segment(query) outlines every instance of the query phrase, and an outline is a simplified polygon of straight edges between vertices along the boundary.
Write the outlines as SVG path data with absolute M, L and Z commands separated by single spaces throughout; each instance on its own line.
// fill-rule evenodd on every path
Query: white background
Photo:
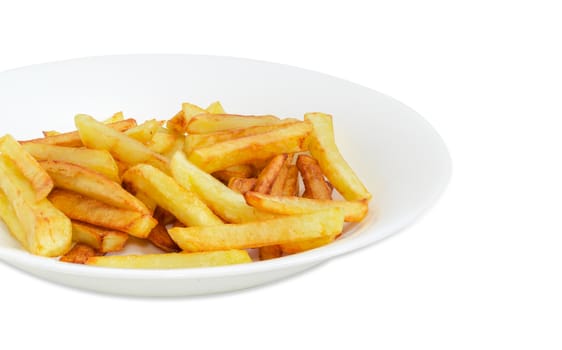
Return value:
M 440 133 L 450 148 L 455 170 L 449 188 L 438 204 L 413 226 L 383 242 L 332 261 L 306 273 L 278 283 L 240 292 L 207 297 L 170 299 L 132 299 L 87 293 L 45 282 L 0 263 L 0 349 L 65 348 L 191 348 L 246 347 L 275 348 L 464 349 L 558 349 L 562 347 L 562 233 L 560 221 L 562 190 L 562 49 L 562 12 L 555 7 L 556 1 L 343 1 L 336 5 L 329 1 L 202 1 L 197 2 L 95 1 L 0 2 L 0 71 L 24 65 L 83 56 L 128 53 L 199 53 L 253 58 L 304 67 L 348 79 L 397 98 L 421 113 Z

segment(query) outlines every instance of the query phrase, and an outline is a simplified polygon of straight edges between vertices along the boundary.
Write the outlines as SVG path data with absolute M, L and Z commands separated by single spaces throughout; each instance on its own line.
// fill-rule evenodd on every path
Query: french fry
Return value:
M 224 220 L 231 223 L 240 223 L 261 220 L 274 217 L 272 214 L 261 212 L 250 206 L 246 202 L 243 195 L 230 189 L 211 175 L 203 171 L 189 161 L 182 152 L 177 152 L 171 161 L 170 166 L 173 177 L 184 188 L 190 189 L 199 196 L 204 203 L 215 213 Z
M 305 150 L 306 146 L 305 141 L 311 129 L 309 123 L 294 123 L 265 133 L 222 142 L 211 146 L 195 149 L 189 156 L 189 160 L 207 172 L 213 172 L 224 169 L 230 166 L 241 164 L 247 164 L 255 160 L 269 159 L 276 155 L 284 153 L 293 153 Z
M 46 198 L 49 193 L 53 188 L 53 182 L 45 170 L 40 166 L 35 158 L 28 152 L 10 135 L 6 135 L 0 138 L 0 153 L 2 153 L 11 160 L 20 171 L 24 177 L 28 179 L 35 194 L 35 199 L 40 200 Z
M 283 253 L 281 246 L 277 245 L 273 245 L 271 246 L 267 246 L 259 248 L 259 256 L 260 260 L 268 260 L 281 257 Z
M 299 180 L 298 173 L 299 175 L 298 168 L 294 165 L 288 165 L 287 176 L 285 180 L 282 191 L 282 196 L 296 196 L 300 193 L 300 188 L 298 178 Z
M 104 150 L 96 150 L 84 148 L 78 148 L 44 144 L 36 143 L 26 143 L 21 146 L 37 160 L 42 161 L 48 160 L 61 161 L 71 163 L 90 169 L 108 177 L 110 179 L 116 182 L 120 182 L 118 166 L 109 152 Z
M 160 223 L 164 225 L 167 225 L 172 224 L 177 221 L 176 217 L 171 213 L 165 209 L 161 207 L 157 206 L 154 212 L 153 217 Z
M 122 111 L 121 111 L 114 113 L 112 116 L 104 120 L 103 121 L 104 124 L 109 124 L 121 121 L 125 120 L 124 119 L 124 115 Z
M 134 188 L 140 188 L 160 206 L 170 212 L 179 220 L 183 223 L 189 226 L 212 226 L 222 224 L 222 220 L 217 217 L 199 198 L 197 195 L 179 185 L 175 180 L 161 171 L 149 165 L 140 164 L 131 168 L 124 174 L 123 181 L 126 183 L 132 183 Z
M 189 103 L 182 103 L 182 110 L 167 122 L 167 128 L 175 132 L 182 134 L 186 132 L 186 128 L 192 117 L 201 114 L 208 113 L 206 110 L 196 105 Z
M 114 256 L 92 257 L 87 260 L 86 264 L 94 266 L 117 268 L 157 269 L 189 268 L 208 267 L 248 263 L 252 261 L 247 252 L 243 250 L 228 250 L 226 251 L 221 251 L 198 253 L 176 253 L 156 254 L 136 255 Z
M 173 228 L 169 230 L 170 237 L 184 250 L 190 252 L 232 249 L 245 249 L 289 243 L 314 239 L 338 234 L 342 232 L 344 214 L 340 208 L 332 208 L 308 214 L 298 215 L 242 224 L 229 224 L 217 226 L 199 227 Z
M 97 121 L 89 116 L 84 114 L 75 116 L 75 123 L 83 143 L 89 148 L 107 150 L 116 158 L 126 163 L 131 166 L 141 163 L 146 163 L 156 167 L 163 171 L 167 171 L 168 167 L 168 160 L 162 156 L 152 151 L 142 143 Z
M 128 239 L 129 235 L 123 232 L 108 229 L 76 221 L 72 221 L 72 226 L 73 234 L 72 239 L 76 242 L 88 245 L 98 251 L 103 253 L 110 252 L 116 252 L 122 250 Z
M 31 253 L 44 256 L 58 256 L 65 253 L 70 248 L 72 236 L 71 224 L 69 219 L 58 210 L 46 199 L 37 201 L 37 197 L 30 183 L 23 175 L 15 164 L 4 154 L 0 154 L 0 190 L 2 194 L 2 218 L 8 226 L 13 236 Z
M 85 264 L 88 258 L 100 255 L 94 248 L 85 244 L 77 243 L 72 249 L 59 259 L 62 262 L 72 263 L 79 264 Z
M 212 103 L 206 108 L 206 112 L 208 113 L 215 114 L 225 114 L 225 111 L 220 101 L 216 101 Z
M 125 131 L 124 134 L 142 143 L 146 143 L 150 142 L 161 127 L 162 126 L 162 122 L 152 119 Z
M 249 178 L 255 175 L 255 170 L 252 166 L 248 165 L 235 165 L 219 171 L 213 173 L 212 175 L 223 183 L 228 184 L 231 178 Z
M 287 154 L 279 154 L 271 159 L 269 163 L 261 172 L 258 177 L 255 185 L 253 191 L 263 193 L 269 193 L 271 189 L 273 184 L 278 177 L 281 170 L 284 166 L 288 157 L 287 158 Z
M 121 185 L 98 173 L 86 168 L 75 164 L 50 160 L 51 161 L 41 161 L 40 163 L 43 169 L 45 169 L 54 182 L 56 187 L 72 191 L 97 200 L 115 207 L 125 209 L 131 210 L 150 215 L 149 209 L 139 200 L 134 196 L 122 188 Z
M 12 236 L 24 247 L 28 248 L 27 238 L 27 234 L 21 223 L 19 221 L 16 215 L 16 213 L 12 207 L 10 202 L 1 189 L 0 192 L 0 219 L 4 222 Z
M 42 131 L 42 133 L 44 136 L 45 137 L 53 136 L 61 134 L 61 133 L 55 130 L 49 130 L 47 131 Z
M 160 154 L 164 154 L 171 150 L 180 139 L 185 142 L 183 138 L 179 139 L 181 135 L 170 130 L 165 128 L 161 127 L 156 133 L 153 137 L 152 140 L 147 143 L 147 147 L 153 151 Z
M 170 237 L 166 228 L 163 224 L 159 223 L 151 232 L 147 239 L 153 244 L 157 247 L 168 253 L 173 252 L 179 252 L 180 250 L 176 243 Z
M 302 252 L 321 247 L 328 244 L 333 242 L 337 235 L 333 235 L 314 239 L 305 241 L 286 243 L 279 246 L 283 254 L 287 255 L 289 254 L 293 254 Z
M 262 125 L 244 128 L 234 129 L 202 134 L 190 134 L 186 136 L 184 150 L 188 155 L 195 149 L 213 145 L 217 143 L 240 138 L 264 133 L 272 131 L 288 125 L 302 122 L 289 119 L 291 120 L 281 120 L 279 123 L 270 125 Z
M 71 147 L 82 147 L 83 143 L 77 130 L 72 132 L 62 133 L 56 134 L 52 136 L 30 140 L 24 141 L 19 142 L 23 144 L 30 143 L 37 143 L 55 145 Z M 126 120 L 115 122 L 116 123 L 107 124 L 108 127 L 115 130 L 119 132 L 123 132 L 137 125 L 136 121 L 133 119 L 126 119 Z
M 307 155 L 301 155 L 297 159 L 296 165 L 300 172 L 301 173 L 305 188 L 305 197 L 309 198 L 329 200 L 332 199 L 332 189 L 326 182 L 322 170 L 315 159 Z
M 206 113 L 193 116 L 187 125 L 186 131 L 191 134 L 201 134 L 242 128 L 246 128 L 254 126 L 273 125 L 286 122 L 272 115 L 253 116 L 247 115 L 221 114 L 214 114 Z
M 124 232 L 139 238 L 146 238 L 157 223 L 157 222 L 151 215 L 129 210 L 114 207 L 94 199 L 70 191 L 59 189 L 54 189 L 48 197 L 52 204 L 70 218 L 79 221 L 102 227 Z
M 232 177 L 228 183 L 228 187 L 233 190 L 241 194 L 245 194 L 247 192 L 253 190 L 254 187 L 257 181 L 257 178 L 242 178 Z
M 318 162 L 324 173 L 328 179 L 342 196 L 347 200 L 370 200 L 372 196 L 355 173 L 342 156 L 335 142 L 332 119 L 331 115 L 320 113 L 306 113 L 304 119 L 312 124 L 313 130 L 310 137 L 309 146 L 310 153 Z
M 261 210 L 282 215 L 296 215 L 315 212 L 316 211 L 334 207 L 341 208 L 344 212 L 346 222 L 359 222 L 363 220 L 367 214 L 368 210 L 368 204 L 366 200 L 356 201 L 342 201 L 314 199 L 292 196 L 278 196 L 249 191 L 245 193 L 247 203 Z

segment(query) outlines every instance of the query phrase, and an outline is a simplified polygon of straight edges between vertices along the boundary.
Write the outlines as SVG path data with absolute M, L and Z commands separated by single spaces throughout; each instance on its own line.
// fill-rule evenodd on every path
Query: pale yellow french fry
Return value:
M 229 224 L 217 226 L 199 227 L 173 228 L 169 230 L 170 237 L 184 250 L 192 252 L 231 249 L 247 249 L 310 240 L 339 234 L 343 231 L 344 216 L 342 208 L 332 208 L 308 214 L 296 215 L 261 221 L 242 224 Z
M 35 193 L 35 200 L 45 199 L 54 186 L 53 182 L 47 173 L 39 164 L 35 158 L 28 152 L 10 135 L 6 135 L 0 138 L 0 152 L 10 159 L 20 171 L 23 176 L 29 181 Z
M 245 193 L 247 203 L 261 210 L 281 215 L 295 215 L 314 212 L 319 210 L 323 210 L 328 208 L 337 207 L 343 209 L 346 222 L 359 222 L 364 219 L 368 212 L 368 204 L 366 200 L 354 201 L 347 201 L 327 200 L 313 199 L 294 196 L 278 196 L 249 191 Z
M 83 148 L 67 147 L 54 145 L 35 143 L 26 143 L 21 146 L 37 160 L 42 161 L 50 160 L 57 161 L 61 161 L 71 163 L 88 168 L 101 174 L 116 182 L 120 182 L 119 171 L 117 164 L 109 152 L 105 150 L 98 150 Z
M 171 161 L 170 166 L 173 177 L 182 187 L 189 189 L 198 195 L 205 204 L 215 213 L 227 222 L 234 223 L 241 223 L 261 220 L 274 217 L 274 214 L 265 213 L 257 210 L 246 203 L 243 195 L 229 188 L 211 175 L 203 171 L 189 161 L 182 152 L 177 152 Z
M 28 143 L 38 143 L 55 145 L 71 147 L 82 147 L 83 143 L 77 130 L 72 132 L 62 133 L 56 134 L 52 136 L 30 140 L 24 141 L 19 142 L 23 144 Z M 116 123 L 107 124 L 107 126 L 119 132 L 123 132 L 137 125 L 135 119 L 126 119 L 126 120 L 115 122 Z
M 71 221 L 46 199 L 37 200 L 36 195 L 30 183 L 23 175 L 15 164 L 4 154 L 0 154 L 0 190 L 2 194 L 2 216 L 14 237 L 31 253 L 44 256 L 58 256 L 64 254 L 70 248 L 72 237 Z M 11 217 L 7 217 L 8 213 Z
M 184 149 L 185 153 L 189 155 L 194 149 L 210 146 L 217 143 L 244 137 L 261 134 L 275 130 L 281 127 L 296 123 L 303 123 L 292 119 L 288 119 L 286 120 L 281 120 L 279 123 L 270 125 L 262 125 L 228 130 L 202 134 L 190 134 L 186 136 Z
M 114 113 L 112 116 L 104 120 L 103 121 L 104 124 L 109 124 L 121 121 L 125 120 L 124 119 L 124 115 L 122 111 L 121 111 Z
M 225 111 L 220 101 L 216 101 L 212 103 L 206 108 L 206 112 L 213 114 L 225 114 Z
M 219 114 L 214 114 L 206 113 L 193 116 L 187 125 L 186 131 L 189 133 L 198 134 L 209 133 L 234 129 L 245 128 L 256 126 L 271 125 L 285 123 L 286 121 L 274 116 L 270 115 L 253 116 L 249 115 Z
M 43 137 L 55 136 L 61 134 L 61 133 L 55 130 L 49 130 L 47 131 L 42 131 L 42 134 L 45 136 Z
M 136 255 L 114 256 L 92 257 L 87 260 L 86 264 L 94 266 L 117 268 L 158 269 L 189 268 L 211 267 L 218 266 L 248 263 L 252 261 L 247 252 L 243 250 L 229 250 L 225 251 L 221 251 L 198 253 L 174 253 L 156 254 Z
M 168 160 L 159 154 L 152 151 L 142 143 L 97 121 L 90 116 L 81 114 L 75 117 L 75 123 L 83 143 L 90 148 L 106 150 L 110 152 L 114 157 L 126 163 L 130 166 L 141 163 L 146 163 L 156 167 L 161 170 L 167 172 L 168 170 Z
M 125 131 L 124 134 L 142 143 L 147 143 L 151 141 L 157 132 L 162 126 L 162 122 L 152 119 Z
M 182 104 L 182 110 L 180 111 L 172 118 L 167 122 L 167 128 L 175 132 L 182 134 L 186 132 L 186 128 L 192 117 L 193 117 L 199 114 L 208 113 L 206 110 L 196 105 L 187 102 Z
M 269 159 L 276 155 L 284 153 L 293 153 L 306 150 L 306 139 L 311 130 L 310 124 L 306 123 L 295 123 L 264 133 L 222 142 L 211 146 L 195 149 L 189 156 L 189 160 L 207 172 L 214 172 L 234 165 L 251 163 L 251 161 Z
M 325 175 L 343 197 L 347 200 L 370 200 L 372 196 L 356 174 L 342 156 L 335 142 L 333 126 L 332 120 L 332 116 L 324 113 L 306 113 L 304 119 L 312 124 L 313 130 L 310 136 L 309 146 L 309 150 L 313 157 L 317 160 Z
M 52 204 L 70 218 L 79 221 L 102 227 L 124 232 L 139 238 L 146 238 L 157 223 L 157 222 L 152 216 L 135 211 L 118 208 L 88 197 L 83 196 L 74 192 L 60 189 L 55 189 L 50 194 L 48 198 Z
M 75 164 L 51 160 L 40 162 L 42 168 L 45 169 L 54 182 L 56 187 L 66 189 L 100 201 L 119 208 L 137 211 L 141 213 L 150 215 L 149 209 L 139 200 L 134 196 L 122 188 L 121 185 L 96 172 L 81 166 Z
M 110 252 L 116 252 L 122 250 L 128 239 L 129 235 L 123 232 L 108 229 L 84 223 L 73 221 L 72 224 L 73 235 L 72 237 L 73 241 L 85 244 L 103 253 Z
M 157 153 L 162 154 L 166 153 L 172 149 L 175 145 L 178 140 L 185 140 L 179 137 L 184 136 L 165 128 L 160 128 L 156 133 L 152 139 L 152 140 L 147 143 L 148 148 Z
M 150 197 L 161 207 L 173 214 L 176 218 L 186 225 L 191 226 L 212 226 L 222 224 L 222 220 L 215 215 L 199 198 L 197 195 L 179 185 L 174 179 L 161 171 L 149 165 L 140 164 L 131 168 L 124 174 L 123 181 L 126 183 L 132 183 L 133 187 L 139 188 Z

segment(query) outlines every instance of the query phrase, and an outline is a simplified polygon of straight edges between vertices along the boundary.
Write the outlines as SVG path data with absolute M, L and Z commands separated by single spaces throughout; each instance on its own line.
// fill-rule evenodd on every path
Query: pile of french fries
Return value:
M 76 115 L 76 132 L 43 131 L 44 137 L 25 141 L 16 141 L 10 134 L 0 138 L 0 216 L 12 235 L 31 253 L 48 257 L 59 257 L 60 261 L 98 266 L 124 268 L 178 268 L 229 265 L 276 258 L 316 248 L 334 241 L 343 231 L 345 222 L 359 222 L 368 214 L 371 195 L 340 154 L 335 142 L 331 116 L 323 113 L 306 113 L 303 120 L 278 118 L 270 115 L 254 116 L 226 114 L 221 104 L 217 101 L 205 109 L 190 103 L 184 103 L 181 110 L 168 121 L 150 120 L 138 125 L 135 119 L 125 119 L 121 111 L 103 122 L 86 115 Z M 161 254 L 125 255 L 121 253 L 131 236 L 151 243 L 162 250 Z M 334 191 L 339 193 L 340 199 L 334 200 Z

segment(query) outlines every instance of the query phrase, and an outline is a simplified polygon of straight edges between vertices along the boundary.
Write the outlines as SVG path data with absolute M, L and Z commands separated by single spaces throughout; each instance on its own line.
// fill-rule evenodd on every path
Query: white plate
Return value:
M 451 162 L 444 143 L 432 127 L 413 110 L 391 98 L 367 88 L 323 74 L 284 65 L 235 58 L 185 55 L 131 55 L 88 58 L 37 65 L 0 73 L 0 118 L 3 132 L 9 132 L 19 139 L 39 137 L 42 130 L 69 130 L 73 128 L 73 116 L 78 113 L 86 113 L 102 119 L 122 109 L 126 116 L 143 120 L 156 117 L 164 119 L 174 115 L 183 100 L 204 105 L 219 99 L 228 112 L 244 114 L 272 114 L 284 117 L 301 117 L 307 111 L 323 111 L 333 115 L 337 142 L 344 156 L 374 195 L 369 216 L 361 223 L 347 227 L 344 235 L 333 244 L 307 252 L 273 260 L 244 265 L 208 268 L 165 270 L 133 270 L 100 268 L 69 264 L 29 254 L 22 250 L 0 222 L 0 260 L 45 279 L 80 288 L 118 294 L 144 296 L 176 296 L 213 293 L 241 289 L 279 279 L 309 268 L 329 259 L 369 245 L 394 233 L 408 225 L 436 200 L 447 185 L 451 170 Z

